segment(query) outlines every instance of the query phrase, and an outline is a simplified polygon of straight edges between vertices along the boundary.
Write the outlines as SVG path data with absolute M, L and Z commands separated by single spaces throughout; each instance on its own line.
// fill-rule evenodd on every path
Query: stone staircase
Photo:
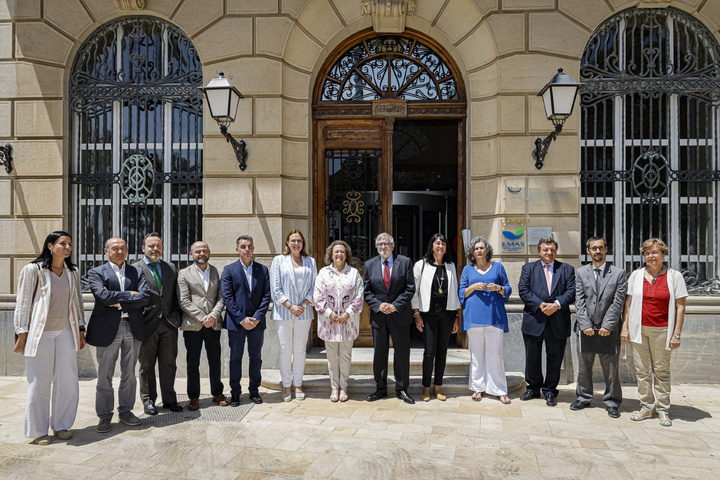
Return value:
M 443 384 L 443 391 L 452 396 L 469 395 L 468 384 L 470 353 L 468 349 L 449 349 Z M 352 392 L 363 392 L 372 393 L 376 387 L 373 377 L 373 348 L 353 348 L 349 384 L 348 389 Z M 326 353 L 324 348 L 317 347 L 308 350 L 303 385 L 305 392 L 311 392 L 315 395 L 330 390 L 330 385 L 328 375 Z M 422 365 L 423 349 L 414 347 L 411 351 L 410 366 L 410 394 L 419 395 L 422 387 Z M 279 370 L 275 369 L 262 370 L 263 381 L 262 385 L 268 389 L 281 390 L 280 375 Z M 522 372 L 506 372 L 510 394 L 524 391 L 525 384 Z M 393 371 L 393 348 L 389 352 L 388 388 L 392 394 L 394 380 Z

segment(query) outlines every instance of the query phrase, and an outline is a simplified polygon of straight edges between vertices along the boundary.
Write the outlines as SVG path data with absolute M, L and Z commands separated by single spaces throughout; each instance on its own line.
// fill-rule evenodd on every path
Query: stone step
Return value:
M 466 349 L 450 349 L 448 353 L 445 374 L 443 382 L 443 391 L 453 396 L 469 394 L 468 383 L 470 352 Z M 373 376 L 372 364 L 373 360 L 373 348 L 353 348 L 349 384 L 348 388 L 353 392 L 363 392 L 372 393 L 376 387 Z M 303 386 L 306 392 L 311 392 L 314 396 L 318 392 L 327 393 L 329 386 L 326 352 L 324 348 L 311 348 L 307 353 L 305 373 L 303 379 Z M 411 349 L 410 361 L 411 367 L 410 392 L 419 395 L 422 381 L 422 365 L 423 349 Z M 282 390 L 279 370 L 275 369 L 262 370 L 263 386 L 273 390 Z M 519 372 L 506 372 L 509 393 L 518 393 L 524 391 L 525 386 L 524 375 Z M 394 379 L 393 374 L 393 348 L 389 351 L 388 388 L 392 394 Z
M 445 372 L 445 376 L 468 376 L 469 372 L 470 354 L 468 349 L 450 349 L 448 352 Z M 373 348 L 352 348 L 352 364 L 351 371 L 353 375 L 373 375 Z M 326 352 L 324 348 L 312 348 L 307 352 L 305 372 L 306 375 L 328 375 Z M 410 354 L 410 375 L 422 376 L 422 364 L 423 350 L 413 348 Z M 393 372 L 393 357 L 394 351 L 391 347 L 389 354 L 389 372 Z

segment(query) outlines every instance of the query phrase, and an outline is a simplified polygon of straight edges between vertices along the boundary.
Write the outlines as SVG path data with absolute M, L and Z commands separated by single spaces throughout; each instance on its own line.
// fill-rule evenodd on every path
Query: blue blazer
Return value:
M 263 331 L 266 327 L 266 316 L 271 299 L 269 273 L 268 268 L 253 260 L 251 276 L 253 284 L 251 293 L 249 295 L 247 279 L 240 259 L 224 268 L 221 280 L 221 287 L 222 297 L 226 307 L 226 317 L 222 327 L 231 330 L 238 331 L 243 328 L 240 324 L 247 316 L 259 320 L 259 324 L 255 328 Z
M 125 262 L 125 280 L 124 291 L 120 291 L 120 285 L 117 277 L 109 261 L 102 266 L 91 269 L 88 273 L 88 283 L 95 300 L 95 304 L 87 328 L 86 339 L 88 344 L 98 347 L 107 347 L 112 343 L 116 336 L 123 312 L 127 312 L 131 330 L 135 339 L 141 341 L 145 339 L 143 308 L 150 300 L 150 291 L 144 277 L 138 270 L 127 262 Z M 130 291 L 137 291 L 138 295 L 132 295 Z M 119 304 L 122 310 L 112 305 Z
M 554 272 L 551 287 L 551 293 L 549 294 L 541 259 L 534 262 L 523 265 L 518 286 L 518 293 L 525 304 L 521 332 L 533 336 L 541 336 L 547 327 L 552 338 L 560 339 L 569 337 L 571 332 L 571 318 L 570 305 L 575 302 L 575 291 L 576 285 L 574 267 L 556 260 L 553 266 Z M 546 316 L 539 308 L 541 303 L 551 303 L 557 300 L 560 304 L 560 309 L 550 316 Z

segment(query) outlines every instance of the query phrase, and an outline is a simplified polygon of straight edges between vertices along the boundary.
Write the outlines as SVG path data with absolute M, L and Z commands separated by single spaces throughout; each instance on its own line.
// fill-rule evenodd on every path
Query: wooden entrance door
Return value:
M 335 240 L 344 240 L 350 245 L 354 260 L 353 265 L 363 274 L 363 263 L 376 254 L 374 240 L 378 233 L 388 230 L 391 220 L 392 207 L 388 183 L 391 162 L 386 160 L 388 136 L 384 120 L 372 119 L 349 120 L 322 120 L 317 123 L 316 153 L 317 157 L 316 186 L 317 220 L 314 231 L 314 245 L 321 247 L 317 254 L 318 264 L 323 265 L 324 248 Z M 372 332 L 369 319 L 369 312 L 366 307 L 361 314 L 360 333 L 355 346 L 372 346 Z

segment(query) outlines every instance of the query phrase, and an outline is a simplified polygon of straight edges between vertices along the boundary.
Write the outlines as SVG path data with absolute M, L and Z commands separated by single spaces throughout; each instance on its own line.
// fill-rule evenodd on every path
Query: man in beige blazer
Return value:
M 182 323 L 183 336 L 187 353 L 186 357 L 187 367 L 187 393 L 190 400 L 187 410 L 194 411 L 199 409 L 200 383 L 199 365 L 202 347 L 204 342 L 209 368 L 212 401 L 224 407 L 229 403 L 223 393 L 224 386 L 221 380 L 221 347 L 220 340 L 223 321 L 222 314 L 225 309 L 220 289 L 220 277 L 216 268 L 209 264 L 210 252 L 208 245 L 200 240 L 191 245 L 190 255 L 195 263 L 179 271 L 177 283 L 179 302 L 183 312 Z

